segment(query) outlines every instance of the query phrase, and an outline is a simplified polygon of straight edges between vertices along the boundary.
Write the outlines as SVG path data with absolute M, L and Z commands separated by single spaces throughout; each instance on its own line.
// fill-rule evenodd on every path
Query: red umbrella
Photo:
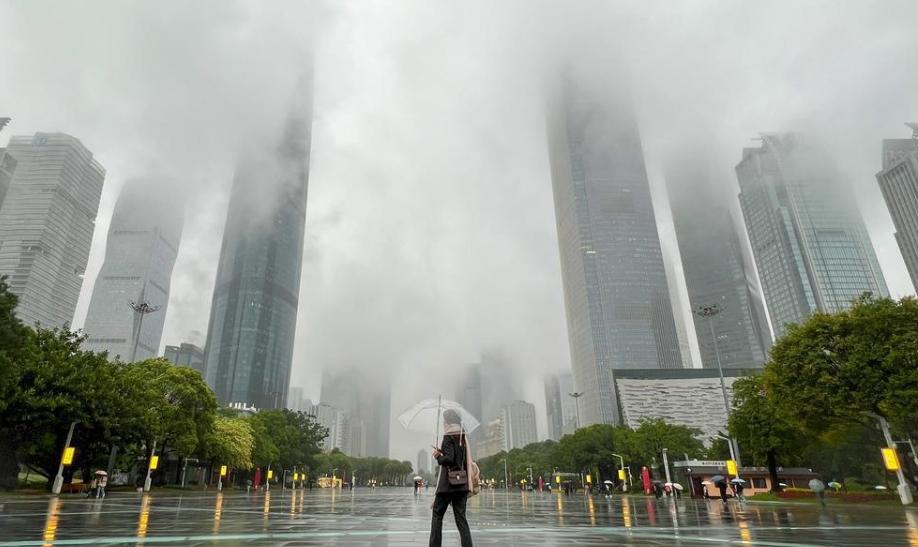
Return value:
M 651 478 L 650 473 L 646 466 L 642 468 L 641 475 L 642 480 L 644 489 L 646 494 L 650 494 L 652 486 Z
M 261 482 L 262 473 L 260 468 L 257 468 L 255 472 L 254 480 L 254 484 L 255 488 L 258 488 Z

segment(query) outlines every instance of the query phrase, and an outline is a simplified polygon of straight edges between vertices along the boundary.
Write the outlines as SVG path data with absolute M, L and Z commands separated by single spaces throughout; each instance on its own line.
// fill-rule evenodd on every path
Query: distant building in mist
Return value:
M 521 448 L 538 441 L 536 423 L 535 405 L 520 400 L 509 403 L 500 409 L 500 419 L 503 438 L 503 451 L 509 451 L 515 448 Z
M 557 441 L 565 434 L 573 433 L 576 429 L 576 401 L 569 395 L 575 392 L 573 377 L 572 373 L 561 373 L 546 376 L 544 383 L 549 439 Z
M 476 446 L 484 437 L 484 424 L 499 417 L 501 408 L 519 396 L 517 385 L 514 380 L 512 364 L 508 356 L 498 351 L 487 351 L 482 354 L 480 362 L 466 365 L 455 392 L 455 400 L 459 403 L 481 423 L 481 427 L 469 435 L 472 445 Z
M 290 386 L 287 398 L 286 408 L 293 411 L 302 412 L 308 411 L 312 406 L 311 401 L 310 401 L 304 397 L 304 388 L 297 386 L 296 387 Z M 309 403 L 307 406 L 307 400 Z
M 582 425 L 620 422 L 614 386 L 614 370 L 634 368 L 682 368 L 682 363 L 664 264 L 639 133 L 630 106 L 614 97 L 626 94 L 628 90 L 594 82 L 581 85 L 573 77 L 564 78 L 560 90 L 549 107 L 548 126 L 549 151 L 572 368 L 578 388 L 585 392 L 580 404 Z M 584 80 L 603 78 L 594 74 Z
M 183 342 L 178 346 L 166 345 L 163 357 L 176 365 L 189 367 L 201 373 L 203 378 L 205 372 L 204 363 L 204 350 L 196 345 Z
M 60 327 L 72 321 L 87 264 L 105 173 L 104 169 L 78 139 L 62 133 L 37 133 L 33 136 L 13 136 L 5 151 L 14 158 L 17 165 L 0 210 L 0 276 L 6 275 L 11 292 L 18 296 L 17 316 L 26 324 L 40 323 L 45 327 Z
M 345 412 L 349 424 L 348 455 L 359 457 L 389 457 L 391 402 L 391 389 L 388 384 L 369 382 L 358 371 L 350 371 L 322 372 L 321 403 L 331 405 Z
M 16 161 L 10 154 L 7 154 L 5 148 L 0 147 L 0 209 L 2 205 L 15 171 Z M 0 132 L 9 123 L 10 118 L 6 117 L 0 117 Z
M 430 463 L 431 459 L 430 452 L 422 449 L 418 451 L 417 456 L 416 472 L 419 474 L 424 473 L 429 473 L 431 469 L 430 468 Z
M 666 178 L 675 230 L 691 309 L 696 311 L 699 307 L 716 305 L 721 311 L 710 320 L 693 314 L 694 322 L 703 368 L 717 368 L 717 355 L 723 367 L 747 367 L 760 365 L 766 360 L 771 338 L 762 298 L 756 281 L 754 268 L 746 263 L 738 227 L 729 211 L 729 202 L 736 198 L 715 184 L 700 158 L 693 157 L 671 163 L 667 169 Z M 711 331 L 712 326 L 716 340 L 717 353 Z
M 918 123 L 908 123 L 913 132 L 912 139 L 888 139 L 883 141 L 882 170 L 876 176 L 896 229 L 896 240 L 902 254 L 914 288 L 918 291 Z
M 487 422 L 483 422 L 480 428 L 481 432 L 480 438 L 475 446 L 477 452 L 472 456 L 478 459 L 485 458 L 498 453 L 504 449 L 504 422 L 499 418 Z
M 306 410 L 309 415 L 313 416 L 320 425 L 328 430 L 328 434 L 320 444 L 323 451 L 328 452 L 337 449 L 347 454 L 350 452 L 350 441 L 349 418 L 346 412 L 331 405 L 321 403 Z
M 866 291 L 878 296 L 888 296 L 887 287 L 852 190 L 840 175 L 832 160 L 821 151 L 805 142 L 800 134 L 763 134 L 761 148 L 744 148 L 742 160 L 736 167 L 740 188 L 739 198 L 775 336 L 779 337 L 786 332 L 786 324 L 802 322 L 814 311 L 836 312 L 848 308 L 853 300 Z
M 147 359 L 158 355 L 168 302 L 172 273 L 183 229 L 184 215 L 180 200 L 175 190 L 160 179 L 133 179 L 123 188 L 116 203 L 109 228 L 104 261 L 95 282 L 83 330 L 88 336 L 82 347 L 97 352 L 107 351 L 110 358 L 127 362 Z M 158 310 L 143 315 L 132 310 L 131 303 L 146 303 Z
M 310 111 L 302 111 L 291 116 L 278 146 L 253 147 L 240 159 L 233 184 L 215 285 L 206 346 L 207 381 L 214 389 L 220 403 L 244 402 L 260 408 L 284 408 L 288 394 L 297 315 L 304 237 L 312 120 Z

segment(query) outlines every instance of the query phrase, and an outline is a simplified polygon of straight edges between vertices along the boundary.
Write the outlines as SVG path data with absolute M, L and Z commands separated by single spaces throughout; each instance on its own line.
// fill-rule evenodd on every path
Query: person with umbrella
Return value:
M 107 472 L 102 470 L 97 470 L 95 473 L 95 498 L 105 498 L 105 489 L 107 485 Z
M 722 475 L 716 475 L 710 479 L 718 489 L 720 493 L 721 500 L 726 506 L 727 502 L 727 483 L 725 477 Z
M 443 412 L 444 434 L 440 448 L 434 447 L 432 454 L 440 466 L 440 472 L 434 501 L 429 543 L 430 547 L 439 547 L 442 543 L 442 528 L 443 518 L 449 506 L 452 505 L 455 521 L 459 532 L 462 547 L 472 547 L 471 533 L 466 516 L 466 504 L 470 493 L 469 474 L 467 463 L 470 459 L 470 453 L 466 436 L 459 413 L 451 408 Z
M 743 493 L 744 487 L 746 480 L 739 478 L 733 478 L 731 482 L 736 498 L 741 501 L 746 501 Z
M 814 478 L 809 481 L 808 485 L 811 491 L 815 493 L 821 504 L 824 508 L 826 506 L 825 497 L 825 493 L 826 485 L 820 479 Z

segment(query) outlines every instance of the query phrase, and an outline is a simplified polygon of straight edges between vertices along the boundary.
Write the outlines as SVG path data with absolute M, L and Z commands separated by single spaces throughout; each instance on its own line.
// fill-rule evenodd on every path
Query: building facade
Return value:
M 595 75 L 565 78 L 549 107 L 548 124 L 549 151 L 572 368 L 577 386 L 585 391 L 580 404 L 582 425 L 620 422 L 615 398 L 614 370 L 641 368 L 681 368 L 682 363 L 654 210 L 637 126 L 628 101 L 614 99 L 623 91 L 612 84 L 593 81 Z
M 0 210 L 0 276 L 5 275 L 11 291 L 19 297 L 16 314 L 26 324 L 40 323 L 44 327 L 61 327 L 72 322 L 87 263 L 105 174 L 105 170 L 79 140 L 63 133 L 37 133 L 32 136 L 13 136 L 5 151 L 17 161 L 15 172 Z
M 535 406 L 530 403 L 518 400 L 510 403 L 501 408 L 500 419 L 503 439 L 502 444 L 502 450 L 507 451 L 517 448 L 522 448 L 537 441 Z
M 894 224 L 896 231 L 895 237 L 903 257 L 914 288 L 918 291 L 918 123 L 907 124 L 913 131 L 912 139 L 888 139 L 883 141 L 882 170 L 876 176 Z
M 572 373 L 560 373 L 547 376 L 544 382 L 549 439 L 558 441 L 563 435 L 573 433 L 577 427 L 577 417 L 576 400 L 570 395 L 575 392 L 573 377 Z
M 128 362 L 150 358 L 158 355 L 168 302 L 172 273 L 181 238 L 184 216 L 172 184 L 156 179 L 136 179 L 128 182 L 122 190 L 116 203 L 109 229 L 104 262 L 96 279 L 83 329 L 87 336 L 84 346 L 87 350 L 98 352 L 107 351 L 110 358 Z M 139 313 L 131 305 L 147 304 L 152 313 Z
M 725 185 L 719 185 L 704 162 L 704 151 L 682 149 L 669 157 L 666 169 L 666 179 L 672 214 L 691 310 L 697 310 L 702 307 L 716 306 L 720 312 L 710 318 L 692 314 L 703 368 L 716 368 L 718 356 L 722 367 L 747 367 L 761 365 L 766 359 L 771 343 L 771 335 L 753 267 L 747 262 L 738 225 L 730 211 L 730 206 L 735 204 L 735 193 L 728 192 Z
M 391 393 L 389 385 L 376 382 L 366 382 L 364 377 L 356 370 L 343 370 L 334 372 L 324 371 L 322 375 L 321 393 L 320 397 L 321 403 L 330 405 L 345 412 L 349 425 L 348 455 L 356 457 L 389 457 L 391 407 Z
M 350 439 L 348 414 L 342 410 L 327 404 L 321 403 L 312 407 L 307 411 L 309 415 L 313 416 L 320 425 L 328 430 L 328 434 L 322 442 L 321 447 L 325 453 L 337 449 L 347 454 L 350 452 L 349 437 Z
M 0 209 L 2 205 L 15 171 L 16 161 L 11 155 L 7 154 L 5 148 L 0 147 Z M 0 133 L 3 129 L 11 120 L 9 117 L 0 117 Z
M 204 350 L 198 346 L 190 343 L 183 342 L 178 346 L 166 345 L 163 357 L 176 365 L 189 367 L 201 373 L 202 378 L 205 372 L 204 363 Z
M 624 371 L 616 376 L 616 384 L 624 425 L 633 428 L 638 428 L 644 419 L 661 419 L 672 425 L 682 425 L 699 430 L 698 439 L 709 445 L 713 436 L 726 431 L 727 415 L 718 370 L 704 368 L 700 369 L 676 369 L 664 370 L 656 369 Z M 758 369 L 726 369 L 724 373 L 728 399 L 732 402 L 732 384 L 738 378 L 753 373 Z
M 742 161 L 735 167 L 740 187 L 739 197 L 775 338 L 786 333 L 786 324 L 803 322 L 813 311 L 835 312 L 848 308 L 853 300 L 867 292 L 877 296 L 888 296 L 887 287 L 852 191 L 841 177 L 832 160 L 798 134 L 763 134 L 761 147 L 744 149 Z
M 261 408 L 284 408 L 288 394 L 297 315 L 304 237 L 311 136 L 311 111 L 306 110 L 290 116 L 285 134 L 275 149 L 263 154 L 253 150 L 241 160 L 236 172 L 232 190 L 212 303 L 206 349 L 207 380 L 221 403 L 242 402 Z

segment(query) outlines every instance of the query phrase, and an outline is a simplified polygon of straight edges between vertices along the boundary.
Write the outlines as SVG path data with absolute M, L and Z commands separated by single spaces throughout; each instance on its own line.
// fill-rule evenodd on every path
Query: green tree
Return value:
M 697 437 L 701 434 L 699 430 L 680 425 L 669 424 L 661 419 L 652 419 L 642 421 L 639 427 L 634 430 L 633 434 L 625 438 L 622 449 L 628 460 L 637 465 L 651 467 L 653 462 L 662 465 L 662 452 L 665 447 L 674 458 L 679 458 L 686 454 L 691 458 L 703 456 L 704 452 L 704 445 Z
M 734 408 L 730 416 L 728 426 L 730 434 L 736 438 L 748 463 L 764 464 L 768 467 L 773 491 L 779 491 L 777 469 L 779 465 L 791 465 L 799 463 L 799 457 L 807 442 L 807 435 L 794 419 L 789 407 L 766 390 L 762 376 L 752 376 L 736 380 L 733 385 Z M 813 437 L 811 442 L 817 441 Z
M 17 297 L 10 292 L 5 277 L 0 277 L 0 436 L 8 434 L 4 428 L 5 420 L 5 412 L 9 402 L 15 395 L 22 373 L 21 360 L 32 333 L 16 316 L 15 311 L 18 301 Z M 14 488 L 17 484 L 19 465 L 14 445 L 5 438 L 4 442 L 0 442 L 0 488 Z
M 202 452 L 205 438 L 213 428 L 217 405 L 216 399 L 212 391 L 203 380 L 198 372 L 190 368 L 177 366 L 163 358 L 154 358 L 123 366 L 122 381 L 127 391 L 131 392 L 132 402 L 142 409 L 142 433 L 148 446 L 157 440 L 160 453 L 172 450 L 184 457 Z
M 848 310 L 833 314 L 815 313 L 803 324 L 789 326 L 787 334 L 777 341 L 771 351 L 771 358 L 764 371 L 764 388 L 794 411 L 794 415 L 812 432 L 824 432 L 841 423 L 865 422 L 867 412 L 884 417 L 901 433 L 913 433 L 918 415 L 918 330 L 918 301 L 909 297 L 897 302 L 887 298 L 875 299 L 864 295 Z
M 249 470 L 253 467 L 252 456 L 254 447 L 253 430 L 245 418 L 218 416 L 214 421 L 213 430 L 207 435 L 206 444 L 207 448 L 206 456 L 212 465 L 217 466 L 226 465 L 232 469 Z
M 105 356 L 82 350 L 83 337 L 66 329 L 38 329 L 30 339 L 22 358 L 16 385 L 0 420 L 0 434 L 15 450 L 17 460 L 42 476 L 49 477 L 56 472 L 70 423 L 77 421 L 72 443 L 76 448 L 75 467 L 85 468 L 103 463 L 113 438 L 117 437 L 131 442 L 138 440 L 139 409 L 123 391 L 125 386 L 120 382 L 122 366 L 108 362 Z

